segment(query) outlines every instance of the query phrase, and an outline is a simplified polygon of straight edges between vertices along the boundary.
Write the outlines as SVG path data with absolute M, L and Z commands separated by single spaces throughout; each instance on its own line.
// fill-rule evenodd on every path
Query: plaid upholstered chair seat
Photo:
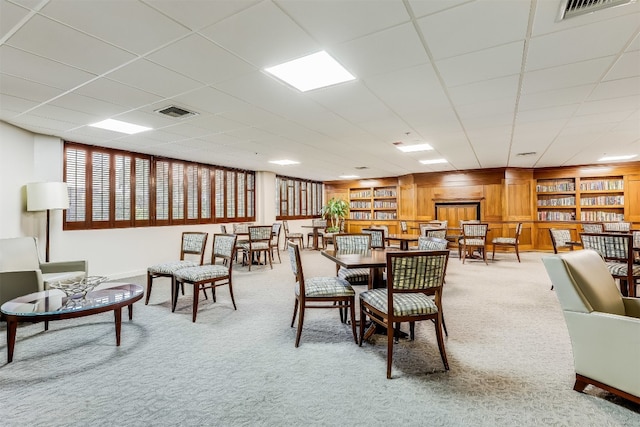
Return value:
M 465 243 L 461 238 L 460 244 L 466 243 L 467 246 L 484 246 L 484 239 L 480 239 L 468 238 Z
M 493 239 L 493 243 L 504 244 L 510 244 L 515 245 L 516 243 L 516 239 L 512 237 L 498 237 Z
M 617 262 L 606 262 L 607 267 L 612 276 L 628 276 L 628 266 L 625 264 Z M 635 277 L 640 277 L 640 264 L 634 264 L 632 267 L 632 275 Z
M 197 282 L 209 278 L 221 277 L 229 275 L 229 269 L 227 266 L 219 265 L 205 265 L 201 266 L 196 266 L 188 268 L 179 269 L 175 274 L 176 278 L 180 281 Z
M 425 294 L 415 293 L 410 293 L 404 294 L 400 293 L 393 295 L 393 314 L 396 316 L 406 316 L 417 315 L 434 314 L 439 311 L 433 299 Z M 387 289 L 380 288 L 371 290 L 363 293 L 362 300 L 378 310 L 386 313 L 388 309 L 388 296 Z
M 367 283 L 369 279 L 369 275 L 370 273 L 369 269 L 365 268 L 356 268 L 348 269 L 344 267 L 340 267 L 338 270 L 338 277 L 342 279 L 346 280 L 350 283 L 354 283 L 361 282 Z
M 305 279 L 305 297 L 322 297 L 345 296 L 355 296 L 355 292 L 347 281 L 338 277 L 313 277 Z M 297 296 L 300 294 L 300 288 L 299 283 L 296 283 L 295 292 Z
M 269 243 L 261 242 L 257 242 L 252 245 L 253 250 L 263 249 L 269 249 Z M 250 249 L 250 245 L 249 241 L 244 243 L 239 243 L 238 247 L 244 250 L 249 251 Z
M 148 268 L 148 272 L 155 274 L 161 274 L 166 275 L 173 274 L 178 270 L 190 267 L 194 267 L 200 265 L 196 262 L 187 260 L 181 261 L 175 261 L 158 264 L 152 266 Z

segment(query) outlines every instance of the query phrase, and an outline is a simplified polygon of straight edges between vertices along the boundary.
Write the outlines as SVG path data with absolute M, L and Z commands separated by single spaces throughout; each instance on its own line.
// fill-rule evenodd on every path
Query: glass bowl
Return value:
M 56 289 L 63 291 L 68 298 L 83 298 L 87 296 L 85 295 L 101 283 L 107 280 L 107 277 L 101 276 L 90 276 L 88 277 L 77 278 L 62 280 L 57 282 L 49 283 L 49 288 Z

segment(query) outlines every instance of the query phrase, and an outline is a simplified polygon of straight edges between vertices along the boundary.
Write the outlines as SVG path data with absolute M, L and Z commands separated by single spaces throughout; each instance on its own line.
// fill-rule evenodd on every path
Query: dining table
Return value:
M 409 249 L 409 242 L 418 242 L 420 234 L 390 234 L 385 238 L 387 242 L 395 241 L 399 241 L 400 250 L 405 250 L 405 251 Z
M 369 268 L 371 277 L 370 286 L 373 288 L 381 288 L 386 286 L 383 276 L 383 272 L 386 265 L 386 253 L 399 250 L 395 248 L 388 248 L 386 249 L 372 249 L 358 252 L 354 251 L 328 250 L 323 250 L 321 254 L 334 262 L 338 265 L 348 269 L 361 268 Z
M 301 228 L 312 229 L 313 229 L 313 247 L 312 245 L 313 250 L 318 250 L 319 248 L 318 244 L 319 236 L 319 231 L 325 229 L 327 225 L 302 225 Z

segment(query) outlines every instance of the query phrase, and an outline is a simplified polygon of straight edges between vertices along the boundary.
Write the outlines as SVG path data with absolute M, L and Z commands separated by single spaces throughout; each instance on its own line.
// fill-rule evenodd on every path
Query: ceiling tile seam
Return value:
M 515 101 L 511 129 L 511 134 L 509 140 L 509 145 L 507 153 L 507 167 L 509 167 L 511 159 L 514 142 L 517 119 L 519 111 L 519 106 L 522 93 L 523 83 L 528 56 L 528 52 L 535 18 L 535 12 L 537 9 L 537 0 L 532 0 L 530 4 L 529 16 L 526 33 L 523 45 L 522 59 L 518 82 L 518 88 Z
M 431 51 L 422 32 L 421 32 L 411 5 L 409 4 L 409 0 L 402 0 L 411 18 L 411 22 L 430 61 L 436 76 L 454 114 L 462 130 L 468 145 L 479 167 L 483 166 L 473 145 L 459 113 L 456 108 L 449 91 L 442 76 Z M 451 159 L 447 159 L 452 166 L 458 171 Z
M 421 19 L 425 17 L 437 15 L 437 14 L 451 10 L 460 7 L 467 5 L 476 1 L 477 0 L 467 0 L 467 1 L 456 4 L 437 10 L 437 11 L 418 16 L 416 14 L 416 19 Z

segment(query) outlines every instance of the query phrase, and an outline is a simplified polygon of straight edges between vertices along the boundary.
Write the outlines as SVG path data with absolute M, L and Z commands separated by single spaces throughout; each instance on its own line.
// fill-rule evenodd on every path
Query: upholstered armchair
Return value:
M 0 304 L 20 296 L 47 289 L 49 283 L 67 279 L 86 277 L 88 270 L 88 264 L 86 260 L 55 262 L 41 262 L 38 255 L 37 242 L 34 237 L 20 237 L 0 239 Z
M 623 297 L 618 290 L 613 278 L 599 254 L 593 250 L 580 250 L 542 258 L 543 262 L 555 288 L 563 311 L 571 341 L 576 374 L 574 390 L 582 392 L 590 384 L 640 404 L 640 311 L 640 299 Z

